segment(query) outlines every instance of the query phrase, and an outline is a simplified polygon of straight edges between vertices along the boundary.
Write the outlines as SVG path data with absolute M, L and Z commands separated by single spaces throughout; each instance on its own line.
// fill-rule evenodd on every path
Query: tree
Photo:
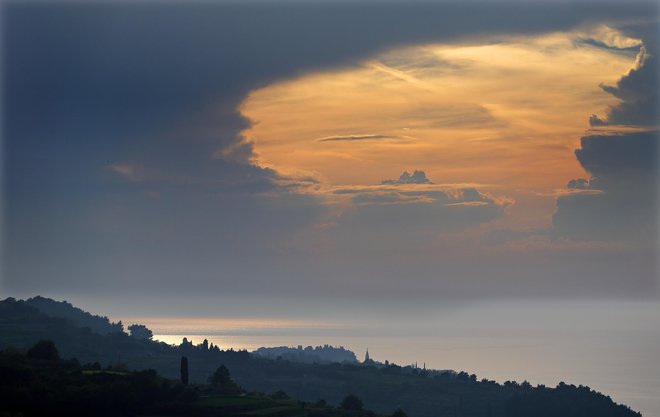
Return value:
M 188 363 L 188 359 L 185 355 L 181 357 L 180 368 L 180 373 L 181 381 L 183 385 L 188 385 L 189 381 Z
M 406 413 L 400 408 L 397 408 L 394 412 L 391 417 L 408 417 Z
M 352 394 L 348 394 L 343 400 L 340 405 L 341 408 L 345 410 L 362 410 L 363 406 L 363 404 L 361 400 L 356 396 Z
M 41 340 L 32 347 L 27 351 L 27 357 L 31 359 L 53 361 L 57 361 L 59 358 L 59 354 L 57 349 L 53 341 L 49 340 Z
M 279 390 L 270 395 L 271 398 L 277 400 L 286 400 L 290 399 L 289 395 L 284 391 L 283 390 Z
M 124 333 L 124 327 L 122 322 L 121 320 L 116 323 L 112 323 L 112 326 L 116 333 Z
M 153 332 L 145 326 L 140 324 L 133 324 L 127 327 L 129 331 L 131 336 L 138 339 L 146 340 L 150 340 L 153 336 Z
M 223 391 L 227 392 L 227 391 L 231 392 L 240 391 L 240 389 L 232 379 L 229 370 L 224 365 L 220 365 L 216 370 L 209 378 L 209 383 L 213 386 Z

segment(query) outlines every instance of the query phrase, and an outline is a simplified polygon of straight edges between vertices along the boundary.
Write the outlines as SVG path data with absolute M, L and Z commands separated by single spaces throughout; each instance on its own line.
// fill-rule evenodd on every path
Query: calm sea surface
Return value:
M 223 319 L 204 317 L 182 319 L 166 318 L 134 318 L 153 328 L 156 339 L 177 345 L 184 336 L 199 344 L 204 338 L 224 348 L 253 350 L 261 346 L 334 345 L 351 349 L 362 359 L 367 348 L 372 358 L 381 361 L 387 360 L 403 365 L 414 363 L 432 368 L 462 370 L 501 382 L 513 380 L 553 386 L 560 382 L 586 385 L 611 397 L 614 401 L 625 404 L 647 417 L 660 417 L 660 305 L 648 302 L 566 302 L 562 303 L 534 302 L 490 303 L 449 311 L 428 312 L 424 315 L 378 318 L 345 319 L 339 321 L 268 319 Z

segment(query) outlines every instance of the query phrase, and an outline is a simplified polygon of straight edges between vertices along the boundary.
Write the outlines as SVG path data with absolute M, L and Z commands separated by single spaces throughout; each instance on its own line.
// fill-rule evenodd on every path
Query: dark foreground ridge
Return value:
M 76 359 L 62 360 L 53 342 L 43 340 L 24 352 L 13 349 L 0 351 L 0 389 L 4 398 L 0 406 L 0 415 L 6 416 L 180 416 L 219 417 L 285 416 L 306 417 L 379 417 L 374 412 L 364 409 L 360 399 L 354 396 L 347 396 L 339 407 L 332 407 L 321 401 L 310 403 L 293 400 L 283 392 L 277 392 L 270 395 L 256 392 L 247 392 L 233 381 L 226 367 L 221 366 L 210 376 L 207 385 L 189 385 L 161 377 L 153 370 L 130 371 L 122 367 L 111 367 L 101 368 L 98 363 L 81 365 Z M 405 413 L 396 410 L 392 417 L 404 417 Z
M 33 405 L 32 397 L 56 387 L 54 398 L 69 398 L 66 407 L 95 407 L 101 404 L 118 404 L 116 398 L 132 398 L 130 405 L 120 409 L 108 408 L 110 415 L 181 415 L 344 416 L 375 415 L 366 411 L 349 411 L 351 401 L 342 408 L 328 407 L 320 399 L 337 406 L 353 398 L 376 413 L 390 415 L 399 408 L 412 417 L 628 417 L 641 415 L 586 387 L 561 383 L 555 388 L 512 382 L 501 384 L 464 373 L 442 372 L 395 365 L 359 364 L 354 362 L 334 363 L 309 363 L 267 358 L 245 351 L 223 350 L 206 342 L 195 346 L 189 342 L 176 346 L 150 340 L 150 332 L 143 326 L 130 326 L 131 335 L 124 332 L 122 323 L 111 323 L 106 317 L 94 316 L 68 304 L 39 297 L 25 301 L 8 298 L 0 302 L 0 347 L 3 351 L 0 366 L 0 392 L 6 393 L 19 388 L 19 393 L 10 396 L 20 403 L 11 411 L 0 408 L 0 415 L 17 415 L 30 411 L 19 407 Z M 186 358 L 185 377 L 193 385 L 206 383 L 222 366 L 241 390 L 230 394 L 203 390 L 211 388 L 199 385 L 191 390 L 176 382 L 184 376 L 182 356 Z M 43 340 L 53 341 L 58 353 L 57 365 L 31 362 L 28 349 Z M 80 394 L 80 388 L 111 380 L 110 386 L 96 387 L 87 394 Z M 160 388 L 149 395 L 140 391 L 149 386 Z M 35 381 L 42 381 L 45 385 L 30 385 Z M 279 393 L 269 397 L 260 393 Z

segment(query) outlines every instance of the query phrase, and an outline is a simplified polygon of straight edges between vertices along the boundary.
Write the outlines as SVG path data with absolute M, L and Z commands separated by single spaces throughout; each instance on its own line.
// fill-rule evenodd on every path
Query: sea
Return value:
M 656 301 L 622 301 L 592 300 L 556 301 L 510 301 L 480 302 L 457 307 L 418 310 L 410 314 L 399 311 L 395 314 L 361 314 L 357 311 L 344 315 L 306 318 L 271 315 L 267 317 L 122 317 L 123 323 L 140 322 L 154 330 L 154 339 L 171 344 L 180 344 L 183 336 L 197 344 L 205 339 L 223 349 L 244 349 L 251 351 L 263 346 L 314 346 L 325 345 L 342 346 L 353 351 L 360 361 L 368 350 L 372 359 L 435 369 L 462 371 L 502 383 L 509 380 L 554 386 L 560 382 L 588 386 L 637 411 L 646 417 L 660 417 L 660 304 Z

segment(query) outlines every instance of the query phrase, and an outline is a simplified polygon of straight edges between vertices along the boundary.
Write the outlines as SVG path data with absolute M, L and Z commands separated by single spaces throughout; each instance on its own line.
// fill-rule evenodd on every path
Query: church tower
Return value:
M 364 361 L 362 362 L 365 363 L 369 363 L 371 361 L 370 358 L 368 350 L 368 348 L 367 348 Z

